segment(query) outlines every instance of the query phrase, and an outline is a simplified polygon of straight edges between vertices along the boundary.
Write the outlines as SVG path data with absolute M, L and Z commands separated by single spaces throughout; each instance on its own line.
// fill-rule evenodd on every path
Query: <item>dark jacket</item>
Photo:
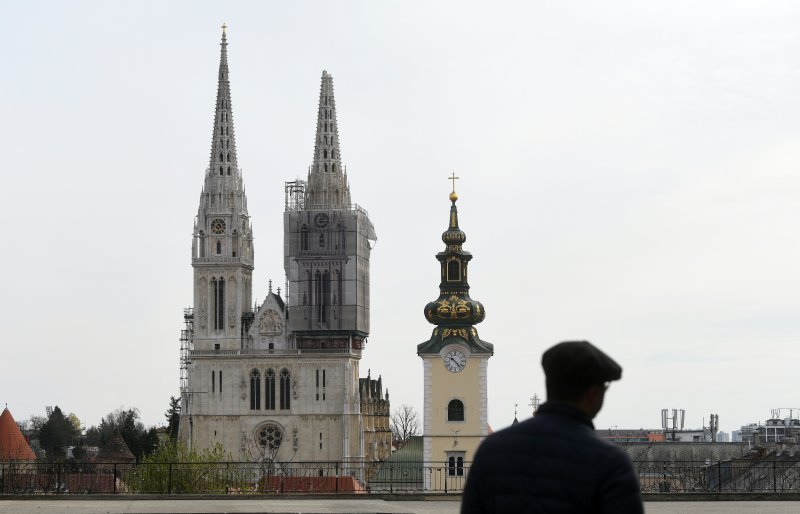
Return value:
M 461 514 L 484 513 L 643 513 L 638 480 L 627 454 L 612 444 L 597 437 L 591 420 L 579 410 L 567 405 L 549 402 L 541 405 L 535 417 L 490 435 L 479 447 L 468 473 L 461 509 Z

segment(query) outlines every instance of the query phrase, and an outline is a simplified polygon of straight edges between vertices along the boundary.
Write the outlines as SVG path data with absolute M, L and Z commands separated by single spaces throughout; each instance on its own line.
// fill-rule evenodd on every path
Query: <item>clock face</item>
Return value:
M 211 232 L 215 234 L 221 234 L 224 232 L 225 228 L 225 224 L 224 220 L 220 219 L 214 219 L 211 224 Z
M 318 213 L 314 218 L 314 222 L 316 227 L 319 228 L 326 228 L 329 222 L 329 218 L 327 214 L 325 213 Z
M 444 359 L 444 364 L 446 368 L 451 372 L 455 373 L 459 372 L 465 368 L 467 358 L 465 354 L 459 350 L 451 350 L 445 354 Z

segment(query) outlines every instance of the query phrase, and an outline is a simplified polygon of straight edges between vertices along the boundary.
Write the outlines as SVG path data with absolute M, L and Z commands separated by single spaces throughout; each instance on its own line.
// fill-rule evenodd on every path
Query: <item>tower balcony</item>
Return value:
M 190 357 L 215 357 L 219 356 L 230 357 L 241 357 L 264 356 L 281 357 L 304 356 L 348 356 L 360 359 L 362 351 L 360 348 L 326 348 L 324 349 L 316 348 L 314 349 L 243 349 L 221 350 L 192 350 L 188 353 Z
M 210 257 L 192 257 L 192 265 L 201 264 L 233 264 L 240 263 L 250 267 L 254 267 L 254 263 L 252 259 L 243 257 L 227 257 L 214 256 Z

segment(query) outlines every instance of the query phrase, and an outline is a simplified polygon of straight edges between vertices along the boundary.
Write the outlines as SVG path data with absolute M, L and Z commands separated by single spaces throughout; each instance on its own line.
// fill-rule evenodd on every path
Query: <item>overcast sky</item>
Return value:
M 793 2 L 151 2 L 5 2 L 1 3 L 0 88 L 3 211 L 7 226 L 2 246 L 0 396 L 18 420 L 57 404 L 91 426 L 116 407 L 138 407 L 146 424 L 163 424 L 169 397 L 178 394 L 178 350 L 183 308 L 192 302 L 191 231 L 210 151 L 221 23 L 228 22 L 230 73 L 239 162 L 243 170 L 255 235 L 254 298 L 264 299 L 268 278 L 283 284 L 282 249 L 283 182 L 303 175 L 311 163 L 321 71 L 334 76 L 343 162 L 347 164 L 353 201 L 368 209 L 379 238 L 371 259 L 372 332 L 360 366 L 382 376 L 393 405 L 423 406 L 422 365 L 415 347 L 431 335 L 422 307 L 438 296 L 438 253 L 447 224 L 451 170 L 457 172 L 461 228 L 467 233 L 472 297 L 484 303 L 487 315 L 478 332 L 496 348 L 489 366 L 489 422 L 495 430 L 530 413 L 530 396 L 544 393 L 541 352 L 562 339 L 589 339 L 623 365 L 623 380 L 611 386 L 597 427 L 659 428 L 661 408 L 685 408 L 687 427 L 699 427 L 715 412 L 725 432 L 769 417 L 771 408 L 800 407 L 797 386 L 800 333 L 800 200 L 800 4 Z

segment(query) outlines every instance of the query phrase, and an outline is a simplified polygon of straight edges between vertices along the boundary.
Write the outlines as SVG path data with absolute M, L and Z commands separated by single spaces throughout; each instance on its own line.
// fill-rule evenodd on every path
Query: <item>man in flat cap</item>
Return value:
M 534 417 L 489 436 L 479 447 L 469 470 L 460 513 L 643 513 L 638 479 L 628 456 L 623 450 L 596 436 L 592 420 L 602 407 L 606 390 L 610 382 L 621 378 L 622 368 L 612 359 L 587 341 L 567 341 L 553 346 L 543 354 L 542 363 L 546 378 L 547 401 L 539 407 Z

